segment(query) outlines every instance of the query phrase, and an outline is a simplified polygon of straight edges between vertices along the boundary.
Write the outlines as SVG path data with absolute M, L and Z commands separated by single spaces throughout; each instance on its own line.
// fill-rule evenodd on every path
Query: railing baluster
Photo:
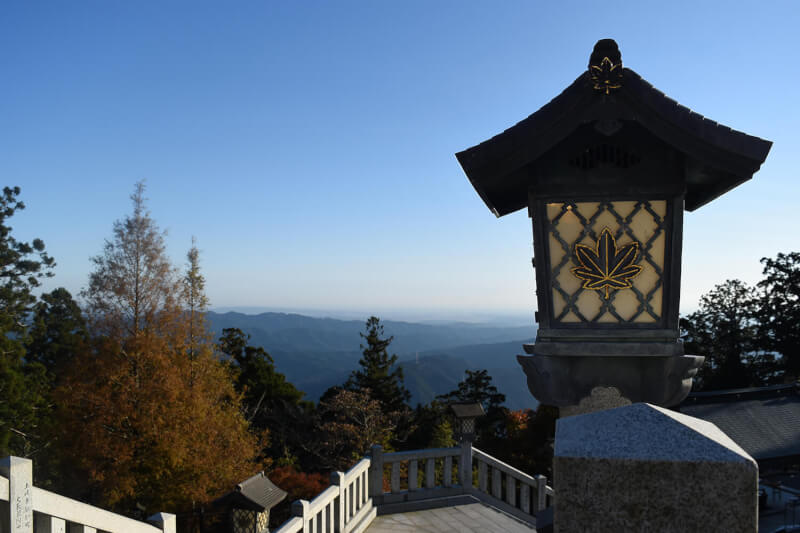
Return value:
M 393 462 L 391 469 L 391 492 L 395 493 L 400 491 L 400 462 Z
M 37 515 L 35 521 L 35 527 L 36 525 L 35 533 L 66 533 L 66 522 L 62 519 L 45 515 Z
M 410 460 L 408 470 L 408 490 L 410 491 L 417 490 L 418 486 L 418 460 Z
M 427 489 L 432 489 L 435 485 L 435 458 L 430 458 L 426 460 L 425 467 L 425 485 Z
M 506 474 L 506 502 L 513 507 L 516 507 L 516 480 L 511 474 Z
M 520 489 L 520 496 L 521 510 L 526 513 L 530 514 L 530 486 L 526 483 L 522 482 Z
M 446 488 L 452 486 L 453 461 L 452 456 L 451 455 L 445 457 L 444 463 L 443 480 L 443 484 Z
M 362 506 L 366 504 L 368 498 L 369 490 L 369 481 L 367 471 L 364 471 L 360 474 L 362 482 L 362 503 L 361 501 Z
M 498 499 L 502 499 L 502 495 L 501 472 L 498 468 L 492 466 L 492 495 Z
M 348 517 L 347 521 L 349 522 L 355 514 L 355 504 L 356 492 L 355 481 L 348 483 Z
M 488 492 L 488 486 L 487 465 L 484 461 L 478 460 L 478 475 L 479 487 L 480 491 L 484 492 Z

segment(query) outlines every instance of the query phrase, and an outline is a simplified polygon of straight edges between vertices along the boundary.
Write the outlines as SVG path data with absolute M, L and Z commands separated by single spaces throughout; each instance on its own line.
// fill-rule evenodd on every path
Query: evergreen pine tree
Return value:
M 783 380 L 788 382 L 800 379 L 800 252 L 780 253 L 774 258 L 762 258 L 764 279 L 757 285 L 763 292 L 758 307 L 758 319 L 761 344 L 765 350 L 780 354 L 780 368 L 784 373 Z
M 0 457 L 10 454 L 29 456 L 34 453 L 36 446 L 34 442 L 39 429 L 39 416 L 46 408 L 43 393 L 46 383 L 43 366 L 27 362 L 25 346 L 28 340 L 28 316 L 35 299 L 33 290 L 39 286 L 42 278 L 52 276 L 53 259 L 46 254 L 44 243 L 39 239 L 35 239 L 30 243 L 16 240 L 12 235 L 8 221 L 16 212 L 26 208 L 18 198 L 20 191 L 19 187 L 5 187 L 0 195 Z
M 378 317 L 372 316 L 366 321 L 365 332 L 359 334 L 367 343 L 360 346 L 363 354 L 359 362 L 361 370 L 353 371 L 344 388 L 351 390 L 359 390 L 369 389 L 373 398 L 380 402 L 385 412 L 395 412 L 407 410 L 410 393 L 404 386 L 402 368 L 395 366 L 397 359 L 397 354 L 389 355 L 387 350 L 394 337 L 384 337 L 384 329 Z

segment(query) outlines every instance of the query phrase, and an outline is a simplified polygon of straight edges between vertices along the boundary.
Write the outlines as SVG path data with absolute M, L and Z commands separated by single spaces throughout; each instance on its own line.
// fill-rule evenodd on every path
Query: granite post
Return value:
M 704 532 L 757 532 L 757 494 L 758 466 L 750 456 L 713 424 L 646 403 L 637 404 L 560 419 L 557 423 L 554 459 L 555 508 L 554 523 L 556 533 L 634 531 L 668 533 Z
M 32 460 L 10 456 L 0 459 L 0 475 L 8 479 L 9 494 L 8 503 L 8 514 L 3 510 L 2 517 L 5 523 L 0 527 L 0 531 L 8 531 L 12 533 L 33 533 L 33 512 L 32 493 L 33 489 L 32 472 Z

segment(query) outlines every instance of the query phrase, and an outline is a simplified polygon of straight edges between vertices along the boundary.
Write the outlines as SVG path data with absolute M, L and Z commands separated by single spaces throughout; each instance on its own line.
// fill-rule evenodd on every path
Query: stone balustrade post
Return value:
M 472 487 L 472 440 L 464 438 L 461 443 L 461 449 L 458 467 L 459 477 L 459 482 L 463 489 Z
M 332 523 L 335 524 L 333 531 L 341 531 L 344 529 L 346 517 L 345 511 L 346 499 L 346 494 L 345 473 L 338 471 L 331 473 L 331 484 L 339 487 L 338 505 L 333 507 L 333 512 L 334 516 L 331 517 Z
M 176 533 L 176 515 L 169 513 L 157 513 L 147 518 L 147 521 L 162 529 L 163 533 Z
M 536 495 L 535 512 L 543 511 L 547 507 L 546 502 L 547 502 L 546 485 L 547 478 L 543 475 L 535 475 L 537 493 Z
M 291 508 L 292 516 L 300 517 L 303 521 L 303 533 L 312 533 L 310 527 L 310 523 L 311 519 L 309 511 L 309 501 L 300 499 L 302 500 L 297 500 L 292 503 Z
M 655 531 L 663 533 L 722 531 L 729 533 L 757 533 L 758 469 L 756 462 L 738 445 L 711 423 L 650 404 L 638 403 L 622 407 L 559 419 L 557 423 L 553 466 L 555 495 L 554 524 L 556 533 L 584 532 Z
M 8 514 L 2 518 L 5 522 L 3 529 L 12 533 L 33 533 L 33 508 L 32 495 L 33 491 L 32 468 L 32 460 L 12 456 L 0 459 L 0 474 L 7 478 L 9 483 L 9 503 Z
M 373 445 L 371 448 L 371 454 L 370 465 L 368 473 L 369 481 L 369 492 L 368 496 L 373 499 L 380 497 L 383 493 L 383 468 L 384 464 L 383 459 L 383 450 L 381 445 Z M 376 501 L 375 503 L 381 503 Z

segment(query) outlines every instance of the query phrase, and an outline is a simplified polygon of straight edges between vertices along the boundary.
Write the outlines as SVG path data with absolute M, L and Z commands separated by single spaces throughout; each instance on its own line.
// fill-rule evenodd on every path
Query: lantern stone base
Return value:
M 555 497 L 554 527 L 557 533 L 642 531 L 706 533 L 710 531 L 752 533 L 757 532 L 757 503 L 758 469 L 756 462 L 724 433 L 711 423 L 651 405 L 641 403 L 609 410 L 561 419 L 557 423 L 553 466 Z
M 679 404 L 691 390 L 692 378 L 704 361 L 704 357 L 691 355 L 664 356 L 632 355 L 609 356 L 602 355 L 571 356 L 535 354 L 528 356 L 517 355 L 518 360 L 526 374 L 529 390 L 541 403 L 562 408 L 562 415 L 570 415 L 617 407 L 631 403 L 644 402 L 664 407 L 670 407 Z

